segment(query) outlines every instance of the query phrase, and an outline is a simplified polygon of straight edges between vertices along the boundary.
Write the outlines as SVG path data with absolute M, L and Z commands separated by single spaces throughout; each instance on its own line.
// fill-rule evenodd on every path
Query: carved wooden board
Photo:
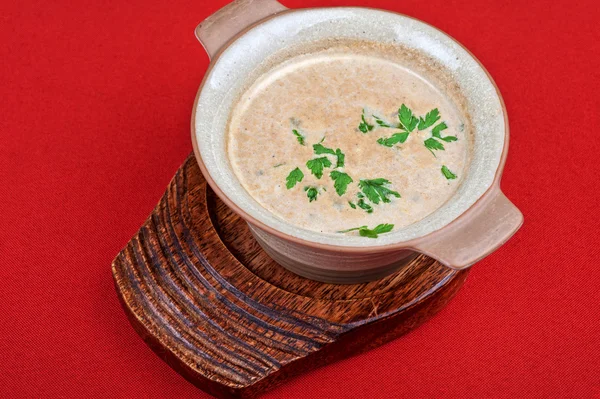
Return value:
M 446 268 L 430 258 L 420 255 L 401 271 L 379 281 L 354 285 L 332 285 L 305 279 L 289 272 L 270 259 L 253 239 L 245 223 L 222 203 L 208 187 L 191 154 L 174 177 L 158 205 L 138 232 L 116 258 L 112 265 L 116 288 L 123 307 L 136 331 L 159 356 L 186 378 L 201 389 L 221 398 L 252 398 L 297 374 L 380 345 L 405 333 L 422 323 L 438 311 L 454 296 L 465 280 L 468 271 L 457 272 Z

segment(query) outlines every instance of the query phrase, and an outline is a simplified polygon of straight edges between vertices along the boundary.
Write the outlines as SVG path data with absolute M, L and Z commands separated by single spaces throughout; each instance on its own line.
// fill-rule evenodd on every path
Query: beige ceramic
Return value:
M 211 187 L 227 205 L 247 221 L 255 238 L 273 259 L 293 272 L 312 279 L 338 283 L 354 283 L 380 278 L 397 270 L 418 253 L 427 254 L 453 269 L 465 269 L 497 249 L 517 231 L 523 220 L 522 214 L 500 191 L 500 180 L 507 154 L 509 134 L 506 110 L 497 87 L 479 62 L 461 45 L 439 30 L 415 19 L 395 13 L 367 8 L 327 8 L 290 10 L 274 0 L 237 0 L 217 12 L 197 27 L 196 34 L 211 58 L 211 64 L 197 95 L 192 118 L 192 137 L 196 156 L 201 169 Z M 374 240 L 353 236 L 319 233 L 298 228 L 278 218 L 261 207 L 243 188 L 235 177 L 226 156 L 225 133 L 230 112 L 238 95 L 248 85 L 248 78 L 269 56 L 290 46 L 297 46 L 329 38 L 347 38 L 397 44 L 423 55 L 432 61 L 464 99 L 463 107 L 471 119 L 474 136 L 471 163 L 458 191 L 446 204 L 425 219 Z

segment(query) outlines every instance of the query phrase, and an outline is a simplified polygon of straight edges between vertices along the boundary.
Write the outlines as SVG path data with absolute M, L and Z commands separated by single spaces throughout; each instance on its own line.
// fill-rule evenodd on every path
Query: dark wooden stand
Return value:
M 446 268 L 427 256 L 419 256 L 403 270 L 379 281 L 354 285 L 332 285 L 305 279 L 289 272 L 270 259 L 253 239 L 245 223 L 219 200 L 207 185 L 196 163 L 194 156 L 190 155 L 169 185 L 165 194 L 148 219 L 113 262 L 112 269 L 119 298 L 134 328 L 150 347 L 173 368 L 201 389 L 221 398 L 252 398 L 300 373 L 383 344 L 418 326 L 437 312 L 455 295 L 467 276 L 467 271 L 457 272 Z

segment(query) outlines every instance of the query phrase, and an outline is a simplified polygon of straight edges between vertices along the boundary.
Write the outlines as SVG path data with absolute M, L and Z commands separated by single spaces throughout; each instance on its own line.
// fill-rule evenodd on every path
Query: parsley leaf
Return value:
M 427 149 L 435 156 L 436 156 L 433 150 L 445 150 L 445 149 L 442 143 L 438 142 L 435 138 L 432 137 L 424 141 L 424 144 Z
M 444 165 L 441 169 L 442 174 L 449 180 L 452 180 L 457 178 L 457 175 L 456 175 L 447 168 L 448 167 Z
M 360 230 L 361 229 L 368 229 L 368 226 L 360 226 L 362 227 L 358 227 L 345 230 L 339 231 L 337 232 L 340 233 L 346 233 Z
M 319 155 L 326 154 L 336 155 L 336 152 L 332 149 L 325 147 L 321 143 L 313 145 L 313 149 L 315 153 L 315 154 Z
M 366 229 L 362 229 L 362 227 L 359 231 L 359 235 L 363 237 L 374 238 L 378 238 L 379 234 L 389 233 L 389 232 L 393 230 L 394 226 L 393 224 L 381 224 L 372 229 L 373 230 Z
M 365 119 L 365 115 L 364 110 L 363 108 L 362 119 L 361 117 L 362 121 L 359 126 L 358 128 L 361 132 L 366 134 L 374 129 L 374 125 L 370 125 Z
M 441 139 L 441 134 L 440 136 L 441 131 L 445 130 L 448 128 L 446 123 L 444 122 L 442 122 L 436 126 L 432 129 L 432 136 Z
M 367 180 L 360 180 L 359 187 L 367 198 L 373 203 L 378 204 L 382 201 L 386 203 L 392 202 L 387 196 L 393 196 L 397 198 L 401 197 L 399 193 L 395 191 L 388 189 L 383 185 L 391 184 L 389 180 L 381 178 L 377 179 Z
M 359 199 L 357 203 L 357 206 L 364 210 L 368 213 L 373 213 L 373 208 L 364 200 L 365 196 L 360 191 L 359 193 L 358 191 L 357 196 Z
M 440 133 L 444 130 L 446 130 L 447 126 L 445 122 L 442 122 L 432 129 L 432 136 L 447 142 L 458 141 L 457 137 L 453 136 L 450 136 L 442 137 Z
M 368 213 L 373 213 L 373 208 L 367 203 L 365 201 L 362 197 L 357 203 L 358 207 L 359 207 L 364 210 Z
M 352 209 L 356 209 L 356 205 L 352 202 L 349 201 L 348 203 L 349 205 Z
M 341 196 L 345 194 L 347 190 L 348 185 L 354 181 L 348 174 L 333 170 L 329 176 L 334 180 L 334 187 L 338 195 Z
M 418 130 L 424 130 L 436 123 L 440 118 L 439 112 L 437 108 L 433 109 L 433 110 L 426 114 L 425 118 L 424 120 L 421 116 L 420 118 L 418 126 Z
M 372 115 L 375 120 L 375 121 L 379 126 L 387 128 L 395 128 L 398 126 L 393 126 L 391 125 L 387 122 L 375 115 Z
M 377 226 L 376 227 L 373 231 L 378 234 L 382 234 L 390 232 L 393 230 L 394 226 L 393 224 L 381 224 Z
M 333 155 L 337 157 L 337 161 L 336 168 L 340 168 L 345 166 L 345 155 L 339 148 L 334 151 L 333 149 L 325 147 L 320 143 L 313 145 L 314 152 L 318 155 L 327 154 Z
M 377 239 L 380 234 L 388 233 L 393 230 L 394 226 L 393 224 L 380 224 L 371 230 L 367 226 L 363 226 L 342 231 L 338 233 L 346 233 L 354 231 L 358 231 L 360 236 L 365 237 Z
M 392 147 L 396 144 L 400 143 L 404 143 L 407 139 L 410 133 L 406 132 L 401 132 L 403 133 L 397 133 L 393 134 L 390 138 L 379 138 L 377 141 L 379 144 L 388 147 Z
M 300 145 L 305 146 L 305 136 L 298 132 L 298 130 L 294 129 L 292 131 L 295 136 L 296 136 L 297 140 Z
M 319 194 L 317 188 L 310 186 L 309 187 L 305 187 L 304 191 L 307 193 L 307 197 L 309 198 L 309 202 L 311 202 L 316 201 Z
M 345 166 L 345 154 L 338 148 L 335 153 L 337 160 L 336 168 L 341 168 Z
M 292 189 L 295 185 L 303 180 L 304 176 L 303 172 L 298 168 L 297 168 L 292 171 L 291 171 L 286 180 L 287 181 L 286 185 L 287 189 Z
M 415 128 L 419 122 L 419 119 L 415 117 L 410 109 L 403 104 L 402 105 L 398 112 L 400 122 L 403 128 L 408 132 L 412 132 Z
M 326 167 L 331 167 L 332 165 L 331 161 L 325 157 L 323 157 L 314 159 L 308 161 L 306 165 L 309 170 L 311 170 L 312 174 L 319 179 L 322 177 L 323 173 L 323 169 Z

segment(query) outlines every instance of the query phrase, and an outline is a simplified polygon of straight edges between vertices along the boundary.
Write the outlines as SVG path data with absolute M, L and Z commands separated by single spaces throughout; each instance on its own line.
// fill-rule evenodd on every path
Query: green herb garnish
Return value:
M 395 226 L 392 224 L 380 224 L 373 229 L 369 229 L 368 226 L 363 226 L 342 231 L 339 231 L 339 233 L 346 233 L 354 231 L 358 231 L 360 236 L 365 237 L 377 239 L 379 235 L 382 234 L 391 232 Z
M 403 103 L 398 112 L 400 123 L 405 130 L 409 133 L 413 131 L 419 122 L 419 119 L 415 116 L 414 116 L 412 111 L 407 107 Z
M 295 136 L 296 136 L 297 140 L 300 145 L 305 146 L 305 136 L 298 132 L 298 130 L 294 129 L 292 131 Z
M 365 198 L 364 194 L 360 192 L 357 193 L 358 200 L 356 205 L 352 203 L 350 203 L 351 207 L 356 210 L 356 206 L 366 211 L 368 214 L 373 213 L 373 208 L 366 202 L 364 198 Z
M 378 204 L 382 201 L 386 203 L 392 202 L 387 196 L 393 196 L 397 198 L 401 197 L 399 193 L 395 191 L 389 189 L 384 186 L 392 183 L 389 180 L 381 178 L 376 179 L 368 180 L 365 179 L 359 181 L 359 187 L 367 198 L 373 203 Z
M 334 180 L 334 187 L 338 195 L 341 196 L 345 194 L 347 190 L 348 185 L 354 181 L 348 174 L 334 170 L 330 173 L 330 177 Z
M 307 167 L 318 180 L 323 176 L 323 169 L 327 167 L 327 168 L 332 166 L 331 162 L 328 158 L 324 157 L 309 160 L 306 164 Z
M 438 150 L 445 151 L 444 145 L 437 140 L 448 142 L 458 141 L 457 137 L 451 136 L 442 137 L 441 134 L 442 131 L 447 129 L 448 127 L 445 122 L 442 122 L 436 126 L 432 130 L 432 137 L 424 141 L 425 147 L 435 156 L 434 150 Z M 432 111 L 427 116 L 434 112 Z
M 436 156 L 433 150 L 445 150 L 445 149 L 442 143 L 438 142 L 435 138 L 432 137 L 424 141 L 424 144 L 427 149 L 435 156 Z
M 394 134 L 388 138 L 380 138 L 376 141 L 381 145 L 388 147 L 392 147 L 397 144 L 406 142 L 410 133 L 416 128 L 420 121 L 404 103 L 398 111 L 398 115 L 400 122 L 399 128 L 404 130 L 404 132 L 399 132 Z M 378 117 L 373 115 L 377 124 L 383 127 L 391 128 L 392 126 Z
M 356 209 L 356 206 L 353 202 L 349 201 L 348 203 L 349 205 L 352 209 Z
M 341 168 L 345 166 L 345 154 L 338 148 L 335 153 L 337 160 L 336 168 Z
M 286 185 L 287 189 L 292 189 L 295 185 L 303 180 L 304 176 L 303 172 L 298 168 L 297 168 L 292 171 L 291 171 L 286 180 Z
M 363 108 L 362 118 L 361 116 L 362 121 L 359 126 L 358 128 L 361 132 L 366 134 L 374 129 L 374 125 L 370 125 L 366 120 L 365 117 L 365 113 Z
M 379 126 L 387 128 L 394 128 L 398 126 L 393 126 L 391 125 L 387 122 L 375 115 L 372 115 L 375 120 L 375 121 Z
M 334 151 L 333 149 L 325 147 L 320 143 L 313 145 L 313 147 L 315 154 L 319 155 L 326 154 L 333 155 L 337 157 L 337 161 L 336 168 L 340 168 L 345 166 L 345 155 L 339 148 Z
M 390 138 L 380 138 L 376 141 L 380 144 L 387 147 L 392 147 L 396 144 L 400 143 L 404 143 L 407 139 L 410 133 L 406 132 L 401 132 L 403 133 L 397 133 L 393 134 Z
M 425 118 L 421 117 L 419 119 L 418 130 L 424 130 L 435 124 L 440 118 L 439 112 L 437 108 L 434 109 L 426 114 Z
M 440 133 L 444 130 L 448 128 L 445 122 L 442 122 L 432 129 L 432 136 L 447 142 L 458 141 L 457 137 L 453 136 L 450 136 L 442 137 Z
M 365 202 L 365 200 L 361 198 L 357 203 L 357 206 L 364 210 L 368 213 L 370 214 L 373 213 L 373 209 L 369 204 Z
M 457 178 L 457 175 L 456 175 L 448 169 L 448 167 L 444 165 L 441 169 L 442 174 L 449 180 L 452 180 Z
M 332 149 L 325 147 L 321 143 L 313 145 L 313 149 L 315 153 L 315 154 L 319 155 L 326 154 L 336 155 L 336 152 Z
M 311 202 L 316 201 L 319 194 L 318 189 L 314 187 L 310 186 L 309 187 L 305 187 L 304 191 L 307 193 L 307 197 L 309 198 L 309 202 Z

